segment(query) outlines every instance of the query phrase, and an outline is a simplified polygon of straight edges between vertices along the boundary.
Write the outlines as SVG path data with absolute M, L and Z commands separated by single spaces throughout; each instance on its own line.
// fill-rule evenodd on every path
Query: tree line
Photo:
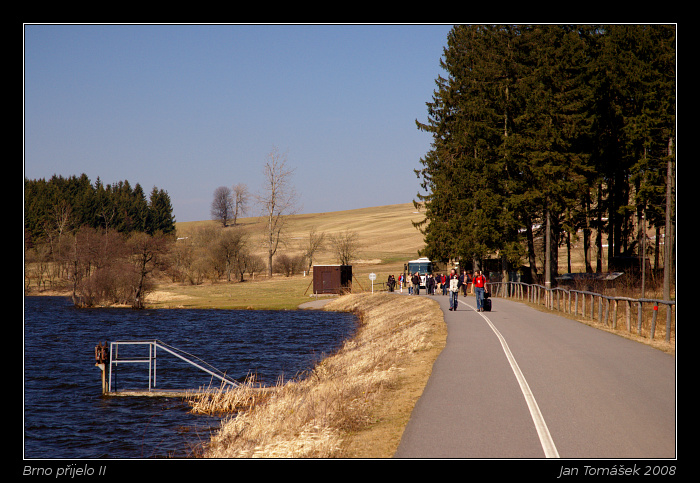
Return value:
M 139 183 L 132 188 L 128 181 L 105 185 L 98 179 L 93 185 L 86 175 L 65 178 L 55 175 L 50 179 L 24 180 L 25 274 L 27 264 L 32 264 L 31 274 L 36 280 L 39 287 L 69 284 L 75 306 L 91 306 L 99 304 L 128 304 L 137 308 L 143 307 L 144 296 L 151 286 L 150 273 L 164 266 L 175 231 L 173 211 L 169 196 L 166 191 L 153 187 L 148 201 Z
M 63 177 L 55 175 L 48 180 L 42 179 L 33 180 L 25 179 L 24 186 L 24 214 L 25 230 L 30 243 L 39 242 L 58 233 L 83 227 L 108 230 L 115 230 L 120 233 L 129 234 L 135 232 L 142 232 L 152 235 L 158 232 L 166 234 L 175 233 L 175 221 L 171 201 L 167 192 L 154 186 L 148 199 L 142 187 L 138 183 L 132 188 L 128 180 L 106 185 L 98 178 L 93 185 L 86 174 L 78 176 Z
M 425 208 L 426 219 L 416 224 L 425 235 L 426 247 L 421 254 L 440 261 L 459 259 L 472 262 L 496 255 L 510 268 L 527 264 L 533 280 L 549 281 L 558 271 L 558 249 L 572 242 L 581 229 L 586 272 L 601 271 L 604 260 L 610 268 L 615 257 L 641 255 L 646 229 L 656 230 L 656 243 L 647 245 L 658 267 L 662 229 L 665 237 L 664 269 L 673 265 L 675 197 L 675 25 L 459 25 L 450 31 L 440 64 L 445 74 L 438 76 L 432 100 L 427 103 L 427 122 L 415 121 L 419 129 L 432 135 L 432 146 L 415 171 L 422 185 L 415 204 Z M 603 233 L 607 238 L 607 261 L 603 256 Z
M 177 239 L 170 201 L 165 191 L 154 188 L 148 203 L 138 183 L 132 190 L 127 181 L 105 186 L 98 180 L 93 186 L 86 176 L 64 178 L 55 176 L 49 180 L 25 180 L 25 283 L 28 289 L 69 289 L 75 305 L 83 307 L 120 304 L 142 309 L 145 295 L 154 288 L 156 273 L 174 282 L 200 284 L 206 280 L 215 283 L 221 280 L 241 282 L 265 271 L 290 276 L 310 269 L 319 250 L 331 250 L 340 263 L 348 264 L 356 255 L 359 245 L 357 234 L 352 231 L 330 236 L 311 228 L 307 239 L 290 251 L 278 253 L 278 247 L 290 248 L 286 235 L 287 217 L 296 211 L 296 199 L 290 178 L 293 170 L 286 166 L 286 156 L 274 149 L 262 169 L 267 179 L 261 192 L 253 196 L 263 215 L 258 223 L 241 225 L 235 220 L 248 210 L 248 188 L 240 183 L 232 190 L 220 187 L 215 190 L 211 214 L 221 225 L 203 227 Z

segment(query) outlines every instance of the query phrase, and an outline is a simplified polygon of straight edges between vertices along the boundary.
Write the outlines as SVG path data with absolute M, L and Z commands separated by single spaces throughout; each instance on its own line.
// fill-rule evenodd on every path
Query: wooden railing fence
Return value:
M 633 331 L 632 317 L 633 307 L 636 307 L 636 331 L 639 336 L 646 335 L 647 325 L 643 323 L 651 317 L 648 327 L 649 338 L 654 339 L 657 327 L 657 318 L 660 306 L 665 306 L 665 338 L 668 343 L 675 330 L 675 301 L 667 300 L 611 296 L 580 290 L 570 290 L 558 287 L 549 289 L 542 285 L 519 282 L 493 282 L 489 284 L 492 296 L 525 300 L 531 303 L 543 305 L 551 310 L 555 310 L 592 319 L 597 318 L 598 322 L 612 328 L 617 329 L 620 305 L 624 308 L 626 329 L 629 333 Z

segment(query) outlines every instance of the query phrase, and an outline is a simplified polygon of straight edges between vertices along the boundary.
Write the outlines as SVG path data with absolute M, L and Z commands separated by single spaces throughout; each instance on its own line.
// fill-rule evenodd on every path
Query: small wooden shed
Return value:
M 352 279 L 352 265 L 315 265 L 313 268 L 313 292 L 316 294 L 338 294 L 351 289 Z

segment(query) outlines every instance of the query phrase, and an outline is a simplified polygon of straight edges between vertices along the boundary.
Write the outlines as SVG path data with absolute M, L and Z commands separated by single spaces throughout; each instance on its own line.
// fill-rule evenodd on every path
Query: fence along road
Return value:
M 396 453 L 395 458 L 676 458 L 676 422 L 675 357 L 649 347 L 554 314 L 538 311 L 521 303 L 499 298 L 494 299 L 492 312 L 478 313 L 474 296 L 460 297 L 459 311 L 448 311 L 448 296 L 430 296 L 440 303 L 448 328 L 447 344 L 438 358 L 424 392 L 415 407 Z

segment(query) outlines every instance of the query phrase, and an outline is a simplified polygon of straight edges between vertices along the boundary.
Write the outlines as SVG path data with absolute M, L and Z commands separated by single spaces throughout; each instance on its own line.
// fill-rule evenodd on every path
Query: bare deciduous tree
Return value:
M 356 258 L 360 247 L 358 232 L 347 230 L 343 233 L 329 236 L 329 241 L 330 247 L 333 252 L 338 263 L 342 265 L 349 265 L 352 260 Z
M 228 221 L 233 215 L 233 201 L 231 191 L 231 189 L 225 186 L 219 186 L 214 192 L 213 200 L 211 206 L 211 215 L 213 219 L 221 222 L 224 227 L 226 227 Z
M 308 263 L 308 269 L 310 272 L 313 265 L 313 259 L 316 252 L 321 249 L 324 243 L 325 239 L 325 232 L 317 233 L 316 228 L 312 227 L 309 232 L 308 242 L 304 249 L 304 255 Z
M 194 269 L 196 256 L 196 247 L 194 243 L 193 237 L 189 236 L 178 240 L 174 243 L 170 253 L 171 261 L 169 265 L 169 271 L 173 281 L 188 282 L 193 285 L 197 284 L 201 281 L 197 277 Z
M 264 185 L 261 193 L 256 196 L 258 202 L 265 218 L 265 230 L 263 243 L 267 250 L 268 260 L 268 276 L 272 278 L 273 268 L 273 258 L 280 243 L 287 216 L 296 212 L 297 196 L 291 181 L 294 170 L 287 167 L 287 154 L 280 154 L 275 147 L 270 153 L 263 169 L 264 177 Z
M 256 255 L 252 254 L 247 254 L 245 261 L 245 268 L 250 277 L 254 279 L 255 274 L 262 272 L 265 268 L 265 264 L 264 260 L 260 257 Z
M 304 255 L 300 254 L 293 256 L 287 255 L 285 252 L 276 257 L 274 267 L 275 273 L 280 273 L 288 277 L 289 277 L 303 270 L 306 260 Z
M 135 283 L 133 289 L 133 296 L 132 307 L 139 309 L 144 307 L 144 297 L 150 287 L 147 283 L 147 276 L 155 270 L 163 269 L 168 259 L 167 254 L 169 250 L 171 238 L 165 235 L 159 233 L 151 236 L 141 232 L 137 232 L 132 234 L 128 241 L 129 246 L 131 247 L 132 259 L 134 263 L 133 272 L 135 275 Z
M 246 184 L 240 183 L 233 186 L 233 217 L 232 219 L 234 227 L 237 223 L 238 216 L 242 216 L 248 211 L 249 195 L 248 188 Z
M 244 256 L 244 252 L 247 242 L 247 237 L 238 227 L 232 229 L 224 230 L 219 236 L 213 249 L 219 258 L 222 259 L 227 278 L 227 281 L 231 282 L 231 273 L 235 273 L 240 275 L 240 281 L 243 281 L 243 275 L 238 266 L 241 262 Z M 245 272 L 245 268 L 243 268 L 243 273 Z
M 57 232 L 59 236 L 64 233 L 67 229 L 72 223 L 73 214 L 72 213 L 72 208 L 70 204 L 64 200 L 60 200 L 58 204 L 53 207 L 53 212 L 55 223 L 55 227 Z
M 121 291 L 117 286 L 117 279 L 121 277 L 123 270 L 123 261 L 130 255 L 125 242 L 125 236 L 112 229 L 104 230 L 83 226 L 70 236 L 70 243 L 61 251 L 64 255 L 63 259 L 73 284 L 72 297 L 73 301 L 76 306 L 92 305 L 96 303 L 107 303 L 115 302 L 115 293 Z

